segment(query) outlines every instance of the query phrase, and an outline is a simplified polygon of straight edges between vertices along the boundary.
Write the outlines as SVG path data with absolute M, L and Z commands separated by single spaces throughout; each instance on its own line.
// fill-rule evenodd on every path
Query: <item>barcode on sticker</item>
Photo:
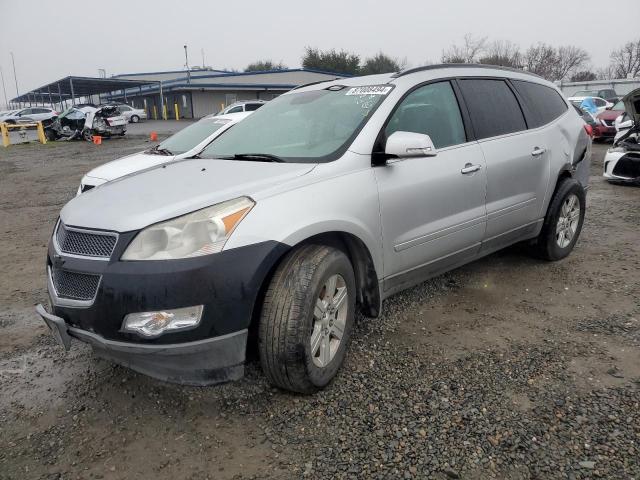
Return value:
M 391 91 L 392 87 L 390 86 L 378 85 L 373 86 L 369 86 L 353 87 L 347 91 L 346 95 L 386 95 Z

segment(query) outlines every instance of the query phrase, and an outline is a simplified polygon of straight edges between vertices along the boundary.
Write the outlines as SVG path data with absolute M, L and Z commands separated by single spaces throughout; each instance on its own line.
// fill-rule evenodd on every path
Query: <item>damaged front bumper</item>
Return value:
M 94 333 L 67 325 L 64 319 L 48 312 L 40 303 L 35 310 L 48 327 L 59 344 L 67 350 L 71 347 L 72 338 L 90 344 L 98 357 L 112 361 L 154 378 L 174 383 L 203 386 L 240 379 L 244 373 L 245 347 L 248 333 L 246 329 L 213 338 L 178 344 L 141 344 L 108 340 Z

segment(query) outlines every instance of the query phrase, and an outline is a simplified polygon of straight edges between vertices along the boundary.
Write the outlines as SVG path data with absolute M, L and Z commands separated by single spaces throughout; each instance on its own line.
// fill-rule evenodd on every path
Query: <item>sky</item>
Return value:
M 593 68 L 607 66 L 612 50 L 639 36 L 640 0 L 617 0 L 609 7 L 597 0 L 451 0 L 435 2 L 426 0 L 396 0 L 392 1 L 336 0 L 311 1 L 297 0 L 181 0 L 110 0 L 106 2 L 60 0 L 52 1 L 20 0 L 0 0 L 0 64 L 8 97 L 15 97 L 16 91 L 10 52 L 14 52 L 19 92 L 22 93 L 68 75 L 99 76 L 98 69 L 105 69 L 108 75 L 126 73 L 184 69 L 184 44 L 188 44 L 190 65 L 202 65 L 202 50 L 206 66 L 221 69 L 227 68 L 242 69 L 255 60 L 270 59 L 293 68 L 299 67 L 306 46 L 328 49 L 344 49 L 368 57 L 380 51 L 406 61 L 408 67 L 439 61 L 443 49 L 462 41 L 465 34 L 515 42 L 523 49 L 541 41 L 556 46 L 570 44 L 582 47 L 591 54 Z M 622 18 L 635 20 L 627 29 Z M 599 11 L 608 13 L 598 19 Z M 0 89 L 0 103 L 5 100 Z

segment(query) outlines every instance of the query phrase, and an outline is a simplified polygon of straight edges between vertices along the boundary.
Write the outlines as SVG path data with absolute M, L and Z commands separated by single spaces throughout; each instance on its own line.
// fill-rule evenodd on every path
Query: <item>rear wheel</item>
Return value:
M 138 123 L 140 119 L 141 118 L 137 115 L 133 115 L 130 119 L 130 122 L 133 123 Z
M 573 249 L 581 232 L 585 214 L 586 200 L 584 190 L 580 183 L 573 179 L 567 178 L 562 180 L 558 186 L 549 206 L 541 232 L 537 239 L 535 246 L 535 253 L 541 258 L 552 261 L 559 260 L 567 256 Z
M 259 329 L 259 350 L 262 367 L 269 380 L 278 387 L 301 393 L 311 393 L 326 386 L 336 374 L 343 362 L 353 326 L 355 309 L 355 280 L 352 266 L 346 255 L 338 249 L 319 245 L 306 245 L 288 254 L 277 269 L 267 290 L 261 313 Z

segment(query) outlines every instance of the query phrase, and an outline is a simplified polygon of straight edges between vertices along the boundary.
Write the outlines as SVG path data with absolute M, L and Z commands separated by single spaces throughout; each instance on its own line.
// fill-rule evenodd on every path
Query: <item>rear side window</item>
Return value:
M 429 135 L 437 149 L 453 145 L 465 143 L 466 139 L 464 127 L 456 97 L 449 82 L 440 82 L 419 87 L 408 95 L 396 109 L 385 130 L 386 139 L 395 131 L 404 131 L 425 134 Z
M 466 102 L 477 139 L 482 139 L 525 130 L 527 128 L 521 108 L 515 96 L 505 81 L 490 79 L 470 79 L 458 81 Z
M 516 80 L 512 80 L 512 83 L 526 105 L 529 114 L 527 119 L 530 128 L 536 128 L 551 122 L 560 116 L 567 110 L 567 106 L 557 91 L 546 86 L 530 82 Z
M 232 108 L 226 113 L 238 113 L 243 111 L 243 107 L 241 106 L 237 106 Z
M 245 104 L 245 111 L 254 111 L 261 107 L 264 104 L 258 103 L 251 103 L 249 104 Z

